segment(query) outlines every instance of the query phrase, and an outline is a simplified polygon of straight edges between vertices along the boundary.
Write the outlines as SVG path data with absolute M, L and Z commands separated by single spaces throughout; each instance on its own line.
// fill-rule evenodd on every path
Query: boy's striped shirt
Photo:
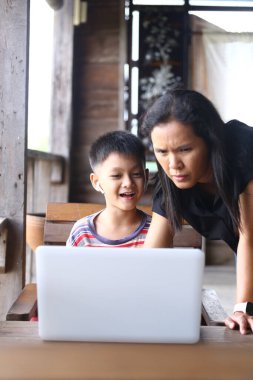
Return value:
M 76 246 L 83 247 L 81 246 L 92 247 L 102 247 L 109 246 L 127 248 L 137 248 L 143 245 L 150 225 L 151 220 L 151 216 L 140 210 L 138 211 L 142 214 L 142 219 L 140 224 L 134 232 L 122 239 L 114 240 L 108 239 L 97 234 L 94 224 L 94 220 L 97 215 L 103 211 L 92 214 L 81 219 L 76 222 L 71 230 L 70 235 L 67 241 L 66 246 Z

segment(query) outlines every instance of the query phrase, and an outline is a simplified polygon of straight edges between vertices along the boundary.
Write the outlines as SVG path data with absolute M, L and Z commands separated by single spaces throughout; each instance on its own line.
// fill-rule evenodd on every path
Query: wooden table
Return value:
M 158 380 L 162 379 L 185 380 L 221 380 L 225 379 L 232 380 L 253 380 L 253 335 L 241 336 L 238 331 L 231 331 L 224 327 L 201 327 L 201 338 L 199 343 L 194 345 L 156 344 L 89 343 L 73 342 L 44 342 L 38 337 L 37 322 L 0 322 L 0 379 L 9 380 L 22 379 L 26 380 L 33 379 L 57 379 L 62 380 L 69 379 L 115 379 Z

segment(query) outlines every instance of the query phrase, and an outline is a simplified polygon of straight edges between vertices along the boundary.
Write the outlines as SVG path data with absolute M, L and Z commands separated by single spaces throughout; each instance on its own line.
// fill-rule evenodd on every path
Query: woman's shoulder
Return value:
M 230 127 L 249 128 L 249 129 L 253 127 L 237 119 L 233 119 L 224 124 Z
M 253 141 L 253 128 L 237 120 L 232 120 L 226 124 L 225 133 L 225 137 L 226 145 L 228 150 L 231 155 L 231 160 L 234 156 L 236 159 L 240 158 L 241 160 L 246 159 L 250 156 L 253 157 L 253 151 L 252 147 Z
M 230 121 L 225 124 L 225 134 L 229 141 L 234 141 L 238 146 L 239 141 L 247 141 L 247 139 L 253 139 L 253 127 L 250 126 L 238 120 L 235 119 Z M 232 140 L 236 137 L 238 140 L 236 141 Z

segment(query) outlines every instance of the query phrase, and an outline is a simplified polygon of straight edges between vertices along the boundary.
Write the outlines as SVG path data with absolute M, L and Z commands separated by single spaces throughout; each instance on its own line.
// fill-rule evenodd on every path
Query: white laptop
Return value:
M 39 336 L 44 340 L 119 342 L 176 343 L 194 343 L 199 341 L 201 313 L 201 294 L 204 263 L 204 255 L 201 250 L 188 248 L 172 249 L 82 248 L 59 246 L 39 246 L 36 251 L 38 302 Z

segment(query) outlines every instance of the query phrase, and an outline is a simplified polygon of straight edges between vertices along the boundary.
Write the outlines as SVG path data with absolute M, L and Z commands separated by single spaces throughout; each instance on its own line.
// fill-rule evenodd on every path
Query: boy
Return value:
M 148 178 L 148 169 L 145 169 L 145 148 L 140 139 L 134 135 L 126 131 L 114 131 L 103 135 L 96 140 L 91 147 L 89 159 L 92 170 L 90 177 L 91 183 L 95 190 L 101 192 L 105 198 L 106 207 L 102 210 L 79 220 L 74 224 L 67 242 L 67 246 L 85 246 L 102 247 L 107 246 L 135 248 L 143 245 L 152 217 L 138 209 L 136 207 L 145 189 Z

